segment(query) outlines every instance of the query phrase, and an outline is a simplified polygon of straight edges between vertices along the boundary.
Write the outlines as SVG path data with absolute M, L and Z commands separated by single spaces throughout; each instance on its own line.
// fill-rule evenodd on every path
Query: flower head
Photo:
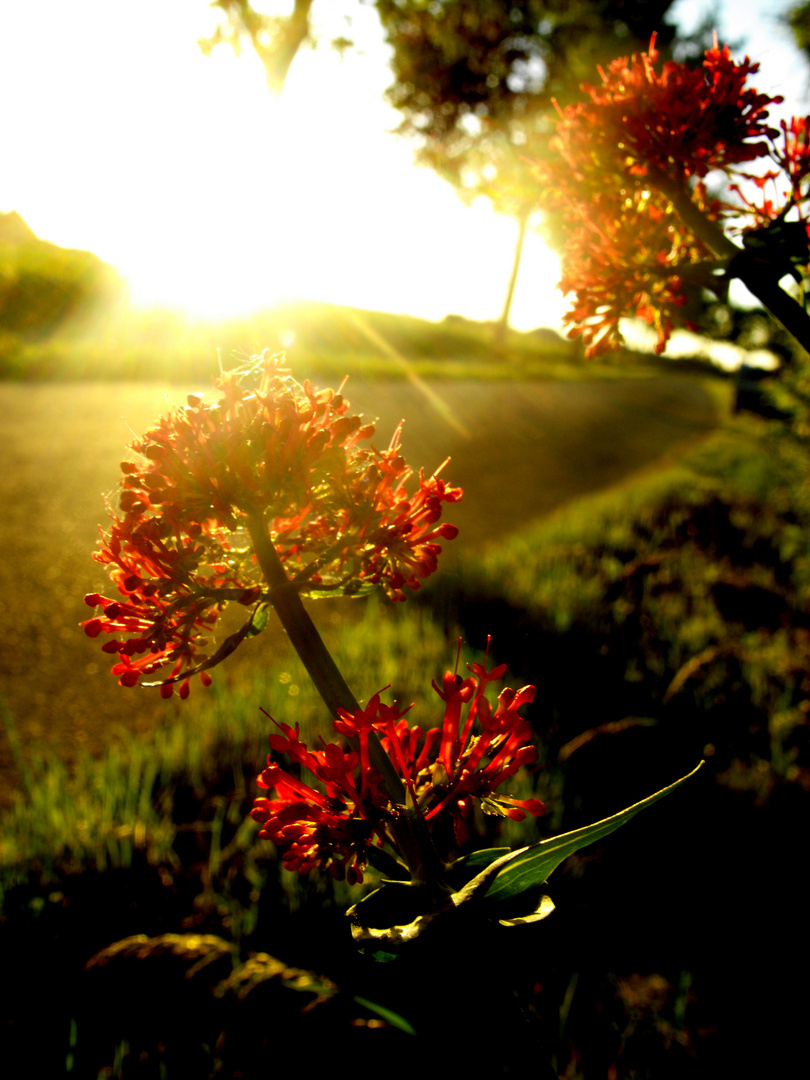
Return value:
M 505 664 L 489 670 L 475 663 L 466 679 L 451 671 L 434 688 L 445 705 L 442 725 L 425 730 L 405 718 L 408 711 L 382 702 L 379 692 L 353 714 L 342 709 L 333 725 L 336 732 L 353 742 L 350 751 L 334 743 L 325 744 L 322 750 L 310 751 L 288 725 L 278 725 L 282 735 L 270 735 L 271 750 L 285 754 L 312 777 L 312 783 L 299 781 L 277 763 L 272 753 L 258 781 L 260 787 L 274 790 L 274 798 L 257 798 L 251 816 L 261 824 L 260 836 L 272 840 L 283 853 L 285 865 L 305 874 L 315 867 L 360 881 L 372 848 L 389 844 L 398 855 L 392 824 L 408 808 L 394 805 L 368 755 L 369 732 L 374 732 L 406 787 L 411 810 L 421 816 L 435 835 L 446 822 L 452 826 L 453 843 L 460 845 L 468 838 L 475 806 L 487 813 L 523 820 L 527 813 L 536 816 L 545 811 L 538 799 L 519 800 L 497 790 L 522 767 L 534 765 L 538 756 L 532 741 L 533 729 L 518 711 L 534 699 L 535 688 L 502 689 L 494 707 L 486 696 L 487 686 L 503 677 Z
M 662 351 L 674 325 L 680 318 L 687 299 L 683 289 L 683 277 L 706 256 L 706 250 L 684 226 L 679 216 L 667 199 L 656 192 L 638 188 L 630 191 L 606 192 L 593 204 L 599 211 L 571 230 L 562 264 L 561 291 L 575 295 L 574 306 L 565 314 L 564 323 L 571 327 L 569 337 L 583 337 L 588 357 L 621 344 L 620 320 L 630 314 L 642 319 L 657 331 L 656 351 Z
M 283 364 L 283 355 L 264 354 L 242 370 L 227 372 L 213 382 L 222 396 L 211 403 L 195 394 L 131 445 L 138 459 L 123 462 L 119 506 L 94 558 L 108 567 L 119 598 L 89 594 L 85 601 L 102 612 L 84 624 L 88 635 L 116 635 L 103 648 L 119 657 L 113 670 L 124 686 L 171 666 L 161 683 L 167 695 L 176 681 L 187 694 L 189 675 L 212 666 L 263 625 L 269 594 L 251 544 L 251 525 L 266 529 L 286 574 L 300 592 L 310 595 L 355 594 L 380 585 L 392 599 L 400 599 L 435 570 L 442 542 L 456 536 L 456 527 L 439 521 L 444 503 L 457 501 L 462 494 L 437 475 L 420 472 L 415 492 L 406 489 L 412 473 L 400 451 L 400 429 L 384 452 L 368 444 L 375 428 L 350 413 L 342 393 L 296 384 Z M 253 609 L 241 631 L 227 639 L 211 657 L 202 652 L 223 608 L 230 601 Z
M 767 124 L 768 108 L 784 99 L 761 94 L 745 84 L 760 68 L 747 57 L 740 63 L 733 61 L 728 47 L 719 48 L 716 37 L 714 47 L 706 52 L 702 67 L 696 68 L 670 61 L 656 71 L 657 54 L 654 35 L 647 53 L 612 61 L 599 86 L 583 86 L 591 102 L 569 107 L 565 116 L 575 128 L 584 116 L 596 125 L 595 133 L 601 148 L 612 138 L 622 168 L 628 174 L 644 176 L 654 172 L 679 183 L 693 176 L 705 177 L 708 172 L 756 159 L 769 151 L 767 141 L 778 133 Z M 556 134 L 563 147 L 568 133 L 566 122 Z
M 768 124 L 769 108 L 783 99 L 760 93 L 747 83 L 759 68 L 747 58 L 735 63 L 727 47 L 713 46 L 698 69 L 670 61 L 658 67 L 654 35 L 648 52 L 615 60 L 601 75 L 601 84 L 582 86 L 588 99 L 563 109 L 551 146 L 553 157 L 537 166 L 549 213 L 564 215 L 566 235 L 560 289 L 575 296 L 574 306 L 566 317 L 571 336 L 582 336 L 588 356 L 620 344 L 619 318 L 630 316 L 642 318 L 657 330 L 656 352 L 662 352 L 675 321 L 686 322 L 687 284 L 712 287 L 714 267 L 723 270 L 736 249 L 725 241 L 719 223 L 738 233 L 767 227 L 796 206 L 803 220 L 809 164 L 804 120 L 782 126 L 784 149 L 776 147 L 780 132 Z M 738 202 L 709 198 L 704 180 L 709 172 L 723 171 Z M 762 190 L 776 182 L 777 196 L 769 190 L 759 203 L 744 194 L 739 182 L 750 181 Z M 743 171 L 741 167 L 766 158 L 769 168 L 758 173 Z

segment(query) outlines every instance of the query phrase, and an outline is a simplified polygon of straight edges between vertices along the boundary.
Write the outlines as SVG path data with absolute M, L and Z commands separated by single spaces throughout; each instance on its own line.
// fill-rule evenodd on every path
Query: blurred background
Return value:
M 316 876 L 303 884 L 285 873 L 245 819 L 263 766 L 269 720 L 320 730 L 324 714 L 280 631 L 270 626 L 184 703 L 116 685 L 107 658 L 77 625 L 90 615 L 83 596 L 110 588 L 92 556 L 130 441 L 226 366 L 264 349 L 286 350 L 295 376 L 336 386 L 347 373 L 351 407 L 374 420 L 381 449 L 404 417 L 403 448 L 413 468 L 435 469 L 449 455 L 446 476 L 466 497 L 448 517 L 460 527 L 438 575 L 396 610 L 370 600 L 314 604 L 313 615 L 359 698 L 389 684 L 419 723 L 437 723 L 437 701 L 429 686 L 455 658 L 478 659 L 489 634 L 513 684 L 536 683 L 531 707 L 544 767 L 513 792 L 543 798 L 547 817 L 497 833 L 483 820 L 478 842 L 522 844 L 605 817 L 707 762 L 692 787 L 566 863 L 548 885 L 558 910 L 502 956 L 482 958 L 482 977 L 512 979 L 539 1026 L 560 1077 L 715 1077 L 785 1071 L 799 1046 L 806 999 L 789 985 L 792 969 L 806 959 L 801 883 L 810 810 L 810 567 L 807 357 L 741 289 L 724 305 L 706 295 L 694 298 L 700 332 L 675 334 L 665 355 L 652 357 L 644 329 L 628 324 L 626 350 L 586 363 L 577 344 L 561 336 L 560 222 L 543 220 L 532 164 L 548 152 L 555 102 L 568 103 L 602 63 L 645 48 L 655 32 L 662 57 L 698 63 L 715 31 L 761 64 L 756 87 L 785 97 L 773 119 L 805 112 L 810 84 L 808 8 L 759 2 L 292 0 L 50 0 L 0 8 L 0 90 L 6 103 L 0 180 L 0 941 L 17 990 L 5 1023 L 9 1045 L 36 1046 L 49 1076 L 245 1075 L 302 1039 L 342 1040 L 358 1052 L 412 1053 L 412 1037 L 383 1007 L 430 1032 L 428 1009 L 413 999 L 418 971 L 385 974 L 354 957 L 343 913 L 358 891 Z M 96 951 L 136 933 L 149 936 L 85 972 Z M 47 963 L 54 1013 L 47 1034 L 41 1029 L 42 967 Z M 185 994 L 194 1023 L 177 1024 L 176 995 Z M 272 1012 L 291 1037 L 260 1022 Z
M 558 327 L 565 302 L 555 291 L 558 262 L 541 237 L 530 162 L 546 152 L 551 99 L 571 99 L 597 66 L 658 32 L 658 47 L 697 57 L 713 32 L 761 62 L 760 87 L 785 96 L 784 116 L 805 97 L 808 65 L 782 10 L 757 2 L 712 5 L 700 2 L 591 4 L 561 18 L 567 5 L 490 5 L 488 25 L 449 30 L 439 5 L 312 2 L 293 6 L 299 22 L 287 26 L 283 13 L 294 5 L 142 0 L 136 4 L 78 0 L 70 5 L 8 6 L 0 15 L 0 87 L 9 107 L 0 210 L 17 212 L 37 237 L 65 248 L 89 251 L 115 268 L 130 300 L 208 319 L 267 310 L 282 300 L 306 299 L 440 319 L 451 313 L 481 321 L 502 315 L 521 220 L 529 223 L 509 319 L 514 328 Z M 5 221 L 4 242 L 22 238 L 20 222 Z M 282 31 L 286 34 L 283 70 L 277 65 Z

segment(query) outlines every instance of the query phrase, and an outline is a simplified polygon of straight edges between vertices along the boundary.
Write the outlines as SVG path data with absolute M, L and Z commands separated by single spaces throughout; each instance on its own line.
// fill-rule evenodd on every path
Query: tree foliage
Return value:
M 645 44 L 654 30 L 658 32 L 660 45 L 667 46 L 676 32 L 662 20 L 672 0 L 643 3 L 638 0 L 587 0 L 539 2 L 535 0 L 484 0 L 462 5 L 441 0 L 376 0 L 392 55 L 394 82 L 388 93 L 389 101 L 404 114 L 399 133 L 416 138 L 421 144 L 420 157 L 451 179 L 461 179 L 471 152 L 503 134 L 514 146 L 524 146 L 539 127 L 545 131 L 545 116 L 555 99 L 565 103 L 596 70 L 596 65 L 641 42 Z
M 550 131 L 548 115 L 554 100 L 564 104 L 577 92 L 581 82 L 593 78 L 598 64 L 645 45 L 656 31 L 659 50 L 665 52 L 675 37 L 675 28 L 663 20 L 673 0 L 475 0 L 463 4 L 450 0 L 373 0 L 391 50 L 392 83 L 387 98 L 404 116 L 397 132 L 416 141 L 418 159 L 464 190 L 499 200 L 505 213 L 516 214 L 513 173 L 520 173 L 523 160 Z M 289 16 L 267 15 L 256 11 L 248 0 L 216 0 L 211 6 L 222 11 L 223 20 L 213 35 L 199 43 L 206 53 L 223 41 L 238 50 L 247 41 L 265 65 L 269 86 L 279 92 L 299 47 L 313 39 L 312 0 L 296 0 Z M 497 194 L 489 164 L 499 164 Z M 352 43 L 342 38 L 332 45 L 344 47 Z
M 796 6 L 788 11 L 783 18 L 792 31 L 797 45 L 806 57 L 810 58 L 810 1 Z
M 211 7 L 220 9 L 225 17 L 210 37 L 199 41 L 200 48 L 207 56 L 217 44 L 228 43 L 239 55 L 242 39 L 247 39 L 264 66 L 268 87 L 275 94 L 281 93 L 291 65 L 301 47 L 310 35 L 310 11 L 313 0 L 295 0 L 293 11 L 287 16 L 272 16 L 256 11 L 248 0 L 214 0 Z
M 665 50 L 673 41 L 676 29 L 663 20 L 672 0 L 575 0 L 571 3 L 560 0 L 484 0 L 464 5 L 441 0 L 376 0 L 391 51 L 394 80 L 387 99 L 404 115 L 397 132 L 415 142 L 417 159 L 454 185 L 466 202 L 485 195 L 497 211 L 517 220 L 519 228 L 515 256 L 500 326 L 501 335 L 505 332 L 526 229 L 541 194 L 532 163 L 545 156 L 556 117 L 553 105 L 570 102 L 583 82 L 594 77 L 598 65 L 648 42 L 653 31 Z
M 0 351 L 8 350 L 23 341 L 34 341 L 46 338 L 69 319 L 89 310 L 120 288 L 120 281 L 115 271 L 90 252 L 68 249 L 39 239 L 16 212 L 0 214 Z

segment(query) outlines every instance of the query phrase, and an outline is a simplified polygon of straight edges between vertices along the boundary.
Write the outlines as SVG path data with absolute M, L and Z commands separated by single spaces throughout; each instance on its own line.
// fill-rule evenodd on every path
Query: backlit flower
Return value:
M 270 594 L 251 545 L 250 524 L 265 528 L 288 577 L 305 595 L 356 594 L 380 585 L 392 599 L 404 599 L 404 589 L 416 589 L 435 569 L 442 542 L 456 536 L 455 526 L 440 522 L 443 505 L 462 496 L 438 475 L 420 472 L 415 491 L 407 491 L 411 472 L 400 451 L 400 429 L 384 452 L 369 444 L 375 429 L 350 413 L 342 393 L 296 384 L 283 364 L 283 355 L 264 354 L 242 370 L 226 373 L 214 382 L 222 396 L 213 402 L 194 395 L 131 445 L 138 459 L 123 462 L 119 506 L 94 558 L 107 566 L 120 597 L 89 594 L 85 601 L 102 612 L 84 624 L 88 635 L 111 634 L 104 651 L 119 654 L 114 670 L 124 686 L 171 666 L 161 681 L 166 694 L 177 681 L 187 694 L 187 676 L 211 667 L 263 626 Z M 210 655 L 204 651 L 223 607 L 231 601 L 252 609 L 243 627 Z
M 566 223 L 560 289 L 574 296 L 574 306 L 566 317 L 570 336 L 582 336 L 588 356 L 620 344 L 619 319 L 636 316 L 651 324 L 657 331 L 656 351 L 662 351 L 676 321 L 689 323 L 684 313 L 689 287 L 715 287 L 738 249 L 726 240 L 719 226 L 749 235 L 745 247 L 757 246 L 749 233 L 771 227 L 795 207 L 802 222 L 808 194 L 808 151 L 805 120 L 782 124 L 783 147 L 776 145 L 780 132 L 768 124 L 768 109 L 783 99 L 760 93 L 746 84 L 759 68 L 747 58 L 735 63 L 727 47 L 709 49 L 700 68 L 670 61 L 659 66 L 654 36 L 646 53 L 613 61 L 597 86 L 583 85 L 588 100 L 561 109 L 550 160 L 537 165 L 549 215 L 559 214 Z M 774 262 L 808 260 L 804 231 L 775 234 L 773 228 L 766 243 Z M 709 197 L 703 178 L 717 170 L 724 172 L 736 202 Z M 742 167 L 765 160 L 766 169 L 744 171 Z M 752 184 L 764 193 L 760 201 L 748 194 Z
M 613 199 L 608 191 L 597 200 L 598 213 L 572 226 L 562 264 L 561 291 L 575 295 L 574 306 L 565 314 L 564 323 L 571 327 L 569 337 L 582 337 L 588 357 L 621 344 L 620 319 L 632 315 L 641 318 L 657 331 L 656 350 L 661 352 L 686 301 L 683 289 L 683 274 L 707 257 L 706 249 L 684 228 L 679 216 L 668 201 L 656 192 L 637 189 Z
M 468 838 L 475 809 L 521 821 L 527 813 L 538 817 L 545 809 L 539 799 L 518 799 L 497 790 L 522 768 L 536 763 L 538 755 L 532 743 L 533 729 L 518 711 L 534 699 L 535 687 L 502 690 L 494 707 L 486 696 L 488 685 L 504 676 L 505 664 L 488 671 L 485 666 L 474 664 L 466 678 L 448 671 L 436 691 L 445 704 L 442 726 L 426 729 L 408 722 L 406 711 L 382 702 L 379 692 L 353 714 L 343 710 L 333 724 L 335 732 L 351 740 L 357 749 L 345 750 L 337 744 L 325 744 L 322 750 L 310 751 L 288 725 L 278 725 L 282 735 L 270 735 L 271 750 L 288 755 L 298 768 L 310 774 L 312 781 L 298 780 L 277 763 L 272 753 L 258 785 L 274 791 L 274 798 L 257 798 L 251 816 L 261 824 L 260 836 L 271 840 L 282 851 L 285 865 L 304 874 L 317 867 L 336 876 L 348 875 L 352 881 L 361 880 L 372 847 L 388 844 L 400 857 L 392 825 L 408 808 L 393 804 L 368 754 L 369 733 L 374 731 L 408 792 L 409 809 L 423 818 L 434 837 L 448 822 L 454 845 L 461 845 Z

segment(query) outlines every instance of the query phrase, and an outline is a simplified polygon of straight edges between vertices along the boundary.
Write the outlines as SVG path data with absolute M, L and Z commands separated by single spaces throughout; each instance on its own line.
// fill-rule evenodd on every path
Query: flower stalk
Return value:
M 810 353 L 810 317 L 801 305 L 780 286 L 775 278 L 778 273 L 768 260 L 759 257 L 752 251 L 738 246 L 725 234 L 718 224 L 696 205 L 687 189 L 681 185 L 671 182 L 664 174 L 650 171 L 649 177 L 650 183 L 666 196 L 689 229 L 717 258 L 727 280 L 734 277 L 738 278 L 780 324 L 803 347 Z
M 287 576 L 260 514 L 248 518 L 247 527 L 258 563 L 270 588 L 269 599 L 313 683 L 333 718 L 339 718 L 341 711 L 352 714 L 361 709 L 305 607 L 296 586 Z M 390 822 L 395 838 L 407 862 L 415 884 L 431 883 L 444 892 L 441 863 L 419 814 L 406 806 L 407 794 L 401 779 L 375 733 L 370 731 L 368 742 L 370 762 L 379 772 L 391 804 L 402 808 L 402 815 Z
M 357 595 L 380 587 L 392 600 L 402 600 L 436 569 L 441 541 L 455 538 L 457 528 L 440 520 L 444 503 L 457 501 L 462 494 L 438 476 L 420 473 L 417 490 L 409 495 L 405 485 L 412 474 L 400 451 L 398 428 L 385 452 L 363 444 L 374 435 L 374 427 L 351 415 L 342 393 L 296 384 L 283 364 L 285 356 L 264 354 L 239 371 L 225 373 L 214 382 L 224 397 L 213 403 L 191 394 L 187 406 L 164 417 L 132 446 L 140 460 L 123 462 L 119 509 L 94 558 L 106 566 L 123 600 L 88 593 L 86 603 L 103 611 L 83 624 L 88 636 L 113 635 L 102 651 L 119 654 L 113 673 L 128 687 L 155 673 L 164 696 L 179 682 L 181 698 L 188 695 L 190 678 L 198 674 L 210 682 L 208 671 L 249 636 L 259 632 L 255 614 L 274 599 L 263 587 L 313 596 Z M 221 612 L 228 601 L 254 608 L 254 616 L 211 657 L 204 651 Z M 319 662 L 321 684 L 331 711 L 353 701 L 338 675 Z M 289 624 L 304 650 L 319 649 L 310 627 L 291 608 Z M 251 529 L 264 551 L 264 565 L 257 574 L 257 555 L 249 543 Z
M 280 356 L 262 355 L 246 368 L 215 380 L 224 398 L 211 404 L 196 395 L 131 445 L 140 460 L 123 462 L 119 508 L 95 558 L 106 566 L 122 600 L 89 593 L 85 601 L 102 612 L 83 623 L 89 636 L 114 635 L 102 649 L 119 657 L 112 670 L 126 687 L 158 672 L 161 695 L 169 697 L 178 681 L 183 699 L 195 674 L 210 684 L 209 672 L 244 640 L 261 632 L 272 606 L 329 712 L 338 741 L 319 740 L 312 749 L 300 738 L 300 726 L 274 722 L 269 758 L 256 783 L 267 795 L 256 798 L 250 816 L 260 825 L 259 837 L 273 841 L 287 869 L 306 875 L 316 869 L 356 885 L 381 855 L 387 872 L 411 878 L 386 883 L 352 915 L 357 939 L 383 949 L 455 926 L 456 912 L 511 926 L 544 919 L 554 905 L 534 895 L 546 874 L 527 848 L 500 862 L 498 848 L 462 855 L 483 814 L 519 821 L 545 813 L 540 799 L 514 797 L 505 785 L 539 760 L 532 725 L 520 712 L 535 699 L 534 686 L 501 689 L 494 704 L 487 691 L 505 675 L 506 664 L 469 663 L 466 677 L 455 668 L 432 685 L 444 706 L 440 724 L 425 729 L 411 722 L 397 703 L 385 704 L 377 691 L 361 707 L 325 645 L 303 602 L 303 596 L 354 595 L 378 586 L 397 601 L 435 570 L 442 540 L 455 538 L 455 526 L 439 522 L 444 504 L 462 496 L 438 475 L 420 472 L 415 492 L 405 491 L 411 472 L 399 450 L 399 428 L 385 451 L 358 445 L 372 436 L 373 427 L 350 415 L 342 395 L 293 382 Z M 252 609 L 246 623 L 208 656 L 202 651 L 228 601 Z M 516 912 L 489 901 L 504 893 L 528 897 L 529 909 Z

